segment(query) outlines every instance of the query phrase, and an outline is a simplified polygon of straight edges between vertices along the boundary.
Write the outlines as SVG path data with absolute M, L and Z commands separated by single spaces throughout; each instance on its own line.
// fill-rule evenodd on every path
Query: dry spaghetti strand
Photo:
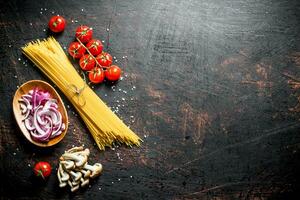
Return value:
M 38 40 L 27 44 L 22 49 L 24 54 L 46 75 L 50 78 L 52 82 L 58 86 L 59 88 L 66 96 L 74 106 L 87 126 L 100 150 L 104 150 L 106 146 L 111 148 L 114 142 L 123 143 L 129 146 L 135 145 L 139 146 L 141 139 L 120 120 L 107 106 L 88 86 L 82 87 L 85 83 L 73 66 L 66 55 L 58 42 L 52 37 L 50 37 L 42 41 Z M 84 104 L 80 103 L 80 99 L 85 102 Z M 80 93 L 76 93 L 76 91 L 80 91 Z

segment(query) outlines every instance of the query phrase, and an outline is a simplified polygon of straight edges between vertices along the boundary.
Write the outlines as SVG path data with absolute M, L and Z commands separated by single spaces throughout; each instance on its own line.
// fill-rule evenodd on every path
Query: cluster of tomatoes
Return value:
M 120 79 L 122 70 L 116 65 L 112 65 L 113 60 L 112 56 L 108 53 L 103 51 L 103 45 L 101 41 L 97 39 L 93 39 L 93 31 L 90 27 L 82 25 L 77 28 L 75 35 L 77 41 L 71 43 L 68 50 L 69 54 L 75 59 L 79 59 L 79 64 L 82 70 L 87 71 L 89 79 L 92 83 L 99 83 L 103 82 L 105 78 L 110 81 L 116 81 Z M 64 30 L 66 22 L 64 18 L 60 16 L 53 16 L 50 20 L 48 25 L 51 31 L 56 32 L 60 32 Z

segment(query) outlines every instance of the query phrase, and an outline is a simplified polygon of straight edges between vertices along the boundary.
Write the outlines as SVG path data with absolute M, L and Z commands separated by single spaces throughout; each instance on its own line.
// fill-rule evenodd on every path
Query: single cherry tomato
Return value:
M 65 29 L 66 23 L 65 19 L 63 17 L 56 15 L 58 16 L 55 16 L 51 17 L 49 21 L 48 26 L 51 31 L 56 33 L 61 32 Z
M 103 81 L 105 77 L 104 72 L 100 67 L 96 67 L 90 71 L 89 74 L 89 80 L 93 83 L 99 83 L 103 82 Z
M 99 55 L 102 51 L 103 50 L 103 46 L 100 40 L 92 39 L 91 42 L 90 40 L 86 46 L 89 50 L 91 54 L 95 56 Z
M 105 67 L 109 67 L 112 63 L 112 57 L 109 53 L 105 52 L 103 52 L 97 56 L 96 59 L 101 66 Z
M 94 68 L 96 62 L 95 61 L 93 57 L 88 54 L 87 54 L 83 56 L 82 56 L 79 61 L 79 64 L 82 70 L 90 70 Z
M 69 47 L 69 53 L 72 57 L 76 59 L 79 58 L 80 58 L 85 54 L 86 50 L 79 42 L 72 42 Z
M 52 168 L 51 167 L 49 163 L 48 162 L 44 162 L 42 161 L 37 163 L 36 163 L 34 167 L 34 174 L 39 177 L 42 177 L 44 179 L 50 176 Z
M 76 35 L 75 33 L 76 38 L 78 38 L 82 43 L 86 43 L 90 41 L 92 38 L 93 32 L 92 28 L 91 28 L 87 26 L 82 25 L 80 26 L 76 29 Z
M 121 72 L 122 72 L 120 68 L 119 67 L 115 65 L 111 65 L 110 67 L 106 69 L 105 73 L 105 77 L 110 81 L 115 81 L 119 80 L 121 76 Z

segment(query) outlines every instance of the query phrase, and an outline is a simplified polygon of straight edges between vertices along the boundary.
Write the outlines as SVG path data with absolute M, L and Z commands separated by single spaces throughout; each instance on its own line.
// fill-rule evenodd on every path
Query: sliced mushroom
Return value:
M 80 180 L 76 182 L 74 181 L 73 180 L 72 185 L 75 186 L 80 184 Z
M 79 172 L 70 171 L 70 174 L 72 178 L 73 182 L 78 182 L 82 176 L 83 175 Z
M 93 178 L 98 176 L 98 174 L 99 176 L 102 170 L 102 165 L 100 163 L 96 163 L 93 165 L 85 164 L 84 167 L 84 169 L 92 171 L 91 172 L 90 178 Z
M 73 187 L 71 187 L 71 192 L 74 192 L 78 190 L 80 185 L 79 184 Z
M 81 183 L 81 187 L 84 187 L 88 185 L 89 183 L 89 179 L 88 178 L 86 179 L 82 178 L 80 179 Z
M 78 146 L 80 147 L 74 147 L 66 151 L 66 153 L 72 153 L 76 152 L 81 151 L 84 149 L 83 146 Z
M 73 154 L 78 155 L 80 155 L 89 156 L 90 152 L 89 149 L 84 149 L 86 150 L 74 152 Z
M 79 188 L 79 184 L 75 186 L 73 186 L 71 181 L 69 180 L 68 179 L 68 184 L 71 188 L 71 192 L 74 192 L 78 190 Z
M 92 171 L 88 170 L 81 169 L 80 171 L 82 174 L 84 178 L 89 178 L 91 174 L 91 172 Z
M 67 181 L 67 179 L 68 181 L 70 177 L 69 174 L 64 171 L 61 164 L 59 164 L 59 169 L 58 170 L 60 174 L 61 180 L 63 182 Z
M 61 188 L 66 186 L 67 184 L 67 183 L 62 181 L 61 178 L 61 176 L 59 170 L 57 170 L 57 175 L 59 182 L 59 187 L 61 187 Z
M 75 168 L 75 163 L 71 160 L 62 160 L 64 161 L 60 161 L 60 162 L 66 170 L 70 170 Z
M 87 156 L 72 154 L 74 153 L 66 153 L 62 155 L 63 159 L 66 160 L 73 160 L 75 163 L 76 167 L 80 167 L 84 165 L 87 161 Z

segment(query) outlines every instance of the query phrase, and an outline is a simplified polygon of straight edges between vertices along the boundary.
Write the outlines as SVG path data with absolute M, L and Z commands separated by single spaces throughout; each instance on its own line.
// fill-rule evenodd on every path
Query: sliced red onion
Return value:
M 58 109 L 57 100 L 51 98 L 50 93 L 47 91 L 40 90 L 37 88 L 32 89 L 34 90 L 30 90 L 28 94 L 23 95 L 19 101 L 20 103 L 20 107 L 22 111 L 21 114 L 25 115 L 24 122 L 26 128 L 30 133 L 33 139 L 37 141 L 43 142 L 47 141 L 51 138 L 57 137 L 59 135 L 65 130 L 65 125 L 62 121 L 62 116 Z
M 32 117 L 31 116 L 29 117 L 24 120 L 24 124 L 26 128 L 26 129 L 30 131 L 35 130 L 35 126 L 34 128 L 32 121 Z
M 27 106 L 24 101 L 19 101 L 20 103 L 21 113 L 24 114 L 25 114 L 27 110 Z

